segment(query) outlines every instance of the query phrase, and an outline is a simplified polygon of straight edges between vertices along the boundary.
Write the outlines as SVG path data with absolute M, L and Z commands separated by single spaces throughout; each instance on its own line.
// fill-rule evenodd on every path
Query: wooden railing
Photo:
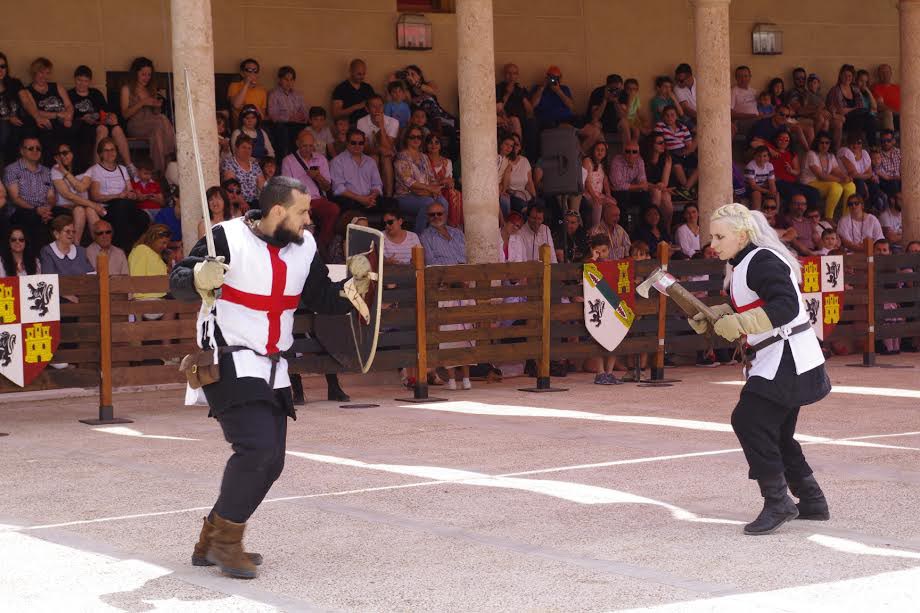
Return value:
M 425 267 L 422 247 L 415 247 L 412 266 L 386 266 L 380 341 L 372 370 L 389 371 L 414 365 L 423 373 L 430 367 L 483 363 L 537 362 L 538 384 L 548 385 L 550 360 L 577 360 L 610 354 L 591 338 L 584 326 L 580 264 L 549 264 L 549 250 L 542 251 L 542 262 Z M 111 406 L 112 387 L 182 382 L 177 360 L 194 348 L 195 318 L 199 305 L 166 298 L 146 301 L 130 299 L 137 293 L 168 293 L 167 277 L 99 276 L 61 277 L 61 295 L 76 297 L 76 302 L 61 300 L 62 338 L 52 363 L 65 368 L 47 367 L 28 389 L 100 388 L 100 407 Z M 875 338 L 920 337 L 920 254 L 875 257 L 868 242 L 865 252 L 844 256 L 846 290 L 840 321 L 828 340 L 861 344 L 866 365 L 875 362 Z M 636 300 L 636 321 L 615 354 L 654 353 L 653 378 L 662 378 L 665 352 L 685 354 L 706 348 L 709 341 L 693 333 L 682 314 L 659 295 Z M 636 262 L 637 283 L 662 264 L 708 304 L 724 302 L 724 262 L 713 260 L 669 261 L 663 249 L 657 259 Z M 322 324 L 323 316 L 301 313 L 296 318 L 291 373 L 337 373 L 343 369 L 308 332 Z M 5 380 L 0 380 L 0 394 L 23 390 Z M 415 395 L 426 397 L 423 375 Z M 100 270 L 107 264 L 101 255 Z

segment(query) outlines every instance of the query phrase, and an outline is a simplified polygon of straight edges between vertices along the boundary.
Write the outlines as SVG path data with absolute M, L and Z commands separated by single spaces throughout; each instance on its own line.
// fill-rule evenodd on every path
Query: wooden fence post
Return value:
M 131 419 L 115 418 L 112 396 L 112 348 L 110 283 L 108 255 L 101 251 L 97 258 L 97 275 L 99 294 L 99 413 L 98 419 L 81 419 L 80 422 L 91 425 L 104 425 L 128 423 L 133 423 Z
M 443 398 L 428 397 L 427 371 L 428 367 L 427 342 L 426 284 L 425 273 L 425 259 L 424 248 L 420 245 L 415 245 L 412 250 L 412 261 L 415 271 L 415 280 L 416 296 L 415 305 L 417 364 L 417 371 L 416 382 L 412 398 L 397 398 L 398 401 L 411 402 L 439 402 L 447 400 Z
M 658 291 L 658 318 L 657 343 L 655 365 L 651 373 L 651 379 L 655 381 L 664 380 L 665 341 L 666 335 L 667 303 L 667 296 Z M 667 272 L 670 256 L 670 244 L 664 240 L 658 243 L 658 257 L 661 269 Z
M 539 392 L 555 392 L 568 391 L 564 388 L 551 388 L 550 381 L 551 326 L 552 253 L 549 244 L 543 244 L 540 248 L 540 259 L 542 263 L 541 274 L 541 348 L 537 371 L 536 386 L 532 388 L 522 388 L 518 391 Z
M 876 335 L 875 330 L 876 321 L 875 310 L 875 277 L 874 244 L 872 240 L 868 238 L 865 241 L 865 251 L 867 266 L 866 276 L 867 290 L 867 334 L 864 347 L 863 360 L 863 365 L 868 367 L 875 366 L 876 361 L 875 346 Z

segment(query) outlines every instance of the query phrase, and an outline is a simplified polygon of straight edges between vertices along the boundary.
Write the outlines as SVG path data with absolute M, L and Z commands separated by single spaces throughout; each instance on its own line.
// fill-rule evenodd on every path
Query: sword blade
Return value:
M 188 67 L 184 71 L 187 106 L 193 151 L 196 169 L 200 203 L 202 210 L 208 256 L 212 258 L 216 257 L 216 252 L 210 220 L 210 213 L 207 200 L 204 176 L 199 145 L 199 139 L 193 107 Z

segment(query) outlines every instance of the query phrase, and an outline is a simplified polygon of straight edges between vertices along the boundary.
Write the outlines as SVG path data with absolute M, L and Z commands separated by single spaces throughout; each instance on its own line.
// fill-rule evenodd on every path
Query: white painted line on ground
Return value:
M 788 588 L 776 590 L 726 596 L 619 611 L 625 613 L 770 613 L 785 612 L 834 613 L 848 612 L 901 613 L 917 610 L 917 586 L 920 581 L 920 567 L 905 570 L 883 573 L 871 576 Z
M 920 399 L 920 390 L 896 388 L 886 388 L 859 386 L 832 385 L 831 393 L 862 395 L 902 398 L 913 398 Z M 745 381 L 721 381 L 710 383 L 721 385 L 743 386 Z
M 132 437 L 152 439 L 173 440 L 194 441 L 198 441 L 201 439 L 163 435 L 155 435 L 145 434 L 137 430 L 131 428 L 120 426 L 106 426 L 93 428 L 92 430 L 105 433 Z
M 912 551 L 894 549 L 890 549 L 882 547 L 873 547 L 851 540 L 818 534 L 808 537 L 808 540 L 829 548 L 846 553 L 874 556 L 913 559 L 920 560 L 920 553 Z
M 0 532 L 0 549 L 6 559 L 16 561 L 5 566 L 0 578 L 0 591 L 3 595 L 3 610 L 8 611 L 112 611 L 135 610 L 180 612 L 193 611 L 202 613 L 236 611 L 269 612 L 279 609 L 236 595 L 225 595 L 200 588 L 200 599 L 189 599 L 187 590 L 181 600 L 175 597 L 161 599 L 155 598 L 171 590 L 151 586 L 156 580 L 179 581 L 168 577 L 173 571 L 158 565 L 135 559 L 122 560 L 105 555 L 58 544 L 17 532 Z
M 318 462 L 441 480 L 441 482 L 462 485 L 520 490 L 561 499 L 580 504 L 643 504 L 661 507 L 669 511 L 674 519 L 693 522 L 729 524 L 737 525 L 743 523 L 733 520 L 701 517 L 684 509 L 668 503 L 618 490 L 597 486 L 564 481 L 529 479 L 495 476 L 478 472 L 433 466 L 386 464 L 369 463 L 353 459 L 294 451 L 287 451 L 288 455 Z
M 505 417 L 544 417 L 598 421 L 668 427 L 717 432 L 733 432 L 731 425 L 726 423 L 635 415 L 611 415 L 582 411 L 536 407 L 492 404 L 468 401 L 405 405 L 401 408 L 418 409 L 465 414 Z M 861 442 L 850 439 L 844 440 L 797 433 L 795 438 L 802 442 L 835 445 L 920 451 L 920 448 L 906 447 Z

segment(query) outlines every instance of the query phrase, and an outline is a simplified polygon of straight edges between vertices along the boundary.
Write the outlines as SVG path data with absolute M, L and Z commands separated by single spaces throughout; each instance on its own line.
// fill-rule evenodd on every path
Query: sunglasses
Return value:
M 39 152 L 43 151 L 41 146 L 25 146 L 24 145 L 23 150 L 33 152 Z
M 25 243 L 26 240 L 25 237 L 10 237 L 9 241 L 12 242 L 17 242 Z
M 0 64 L 0 69 L 5 69 L 9 66 L 7 64 L 3 63 L 4 64 Z
M 824 145 L 830 145 L 831 143 L 831 141 L 827 140 L 821 140 L 820 139 L 819 144 Z
M 859 201 L 853 201 L 847 203 L 847 207 L 851 207 L 850 208 L 863 205 L 863 203 Z
M 422 140 L 422 136 L 417 134 L 412 134 L 414 135 L 409 135 L 407 138 L 407 140 Z
M 881 142 L 886 143 L 890 142 L 894 142 L 894 139 L 889 137 L 890 138 L 883 138 L 882 137 Z
M 349 145 L 356 146 L 363 146 L 365 143 L 365 141 L 357 141 L 351 140 L 353 141 L 349 141 Z
M 156 234 L 157 239 L 158 238 L 167 238 L 171 236 L 169 232 L 167 232 L 163 231 Z
M 257 68 L 246 68 L 245 67 L 244 72 L 255 74 L 259 73 L 259 69 Z
M 387 226 L 389 226 L 395 223 L 396 221 L 396 219 L 391 219 L 387 220 L 384 220 L 384 224 Z
M 69 149 L 62 149 L 57 152 L 58 155 L 62 156 L 72 154 L 72 151 Z
M 777 208 L 779 207 L 775 206 L 767 206 L 762 208 L 764 209 L 762 210 L 769 211 L 777 210 Z
M 98 231 L 94 232 L 94 235 L 96 236 L 109 235 L 110 235 L 114 232 L 111 230 L 101 230 L 103 231 Z
M 428 215 L 428 217 L 440 217 L 444 215 L 444 213 L 442 212 L 429 212 Z
M 624 152 L 628 154 L 638 154 L 640 150 L 636 149 L 625 149 Z

